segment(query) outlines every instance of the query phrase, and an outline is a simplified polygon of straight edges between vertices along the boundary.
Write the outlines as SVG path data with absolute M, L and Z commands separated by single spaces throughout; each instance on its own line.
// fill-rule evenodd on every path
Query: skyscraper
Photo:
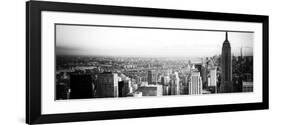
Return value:
M 161 79 L 161 84 L 163 87 L 163 95 L 169 95 L 170 93 L 170 77 L 168 76 L 162 76 Z
M 123 81 L 119 81 L 118 84 L 118 97 L 126 97 L 125 93 L 124 95 L 123 93 L 122 89 L 123 91 L 125 87 L 125 82 Z
M 202 94 L 202 78 L 201 80 L 200 72 L 198 71 L 193 71 L 190 78 L 189 87 L 188 86 L 189 90 L 189 94 Z
M 207 68 L 205 64 L 203 62 L 203 65 L 202 65 L 200 73 L 202 80 L 203 87 L 204 89 L 207 88 L 208 84 L 207 83 L 208 78 L 207 80 Z
M 219 90 L 220 93 L 228 93 L 233 91 L 232 76 L 232 65 L 231 52 L 231 48 L 230 44 L 228 40 L 228 34 L 226 31 L 226 39 L 223 44 L 222 50 L 221 61 L 221 67 L 222 71 L 221 78 L 221 82 Z
M 98 79 L 96 90 L 97 97 L 118 97 L 118 75 L 115 73 L 100 73 L 102 74 L 98 74 Z
M 189 86 L 190 76 L 189 75 L 185 75 L 183 78 L 183 81 L 180 88 L 181 90 L 180 94 L 182 95 L 187 94 L 189 94 Z
M 171 82 L 171 95 L 179 95 L 180 93 L 180 86 L 179 82 L 180 80 L 178 74 L 178 72 L 174 72 L 172 75 Z
M 215 67 L 213 67 L 209 69 L 208 82 L 208 87 L 207 87 L 210 92 L 213 93 L 217 93 L 218 88 L 217 87 L 217 68 Z
M 157 82 L 157 75 L 156 71 L 152 70 L 151 70 L 149 71 L 148 72 L 148 84 L 154 84 L 154 86 Z
M 161 84 L 164 85 L 169 85 L 170 80 L 169 76 L 162 76 L 161 79 Z
M 210 81 L 208 82 L 208 86 L 215 86 L 216 88 L 217 84 L 217 72 L 216 67 L 214 67 L 210 69 L 210 74 L 209 72 L 210 76 Z

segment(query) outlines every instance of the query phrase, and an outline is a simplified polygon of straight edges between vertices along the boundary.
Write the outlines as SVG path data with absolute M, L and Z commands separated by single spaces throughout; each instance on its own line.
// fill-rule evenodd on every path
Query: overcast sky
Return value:
M 174 30 L 152 29 L 113 27 L 80 26 L 70 25 L 56 25 L 56 55 L 89 55 L 112 56 L 134 56 L 157 57 L 203 57 L 221 54 L 221 48 L 225 38 L 225 32 L 205 31 L 183 30 Z M 228 36 L 232 49 L 232 55 L 240 55 L 240 48 L 243 47 L 243 55 L 252 55 L 254 33 L 229 32 Z

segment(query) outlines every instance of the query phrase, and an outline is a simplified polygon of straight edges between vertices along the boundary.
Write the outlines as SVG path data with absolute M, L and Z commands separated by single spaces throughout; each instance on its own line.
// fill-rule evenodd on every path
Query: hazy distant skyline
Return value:
M 70 25 L 56 25 L 56 55 L 80 55 L 113 56 L 125 56 L 148 57 L 207 57 L 221 54 L 222 45 L 225 39 L 225 32 L 207 31 L 181 30 L 146 29 L 138 28 L 110 27 L 82 26 Z M 253 55 L 253 48 L 254 33 L 236 32 L 229 32 L 228 36 L 231 46 L 232 55 L 240 55 L 240 48 L 243 47 L 243 55 Z

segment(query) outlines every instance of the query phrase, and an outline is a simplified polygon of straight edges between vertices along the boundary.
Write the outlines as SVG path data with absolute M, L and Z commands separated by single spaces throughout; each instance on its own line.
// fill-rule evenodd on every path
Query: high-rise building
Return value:
M 230 44 L 228 40 L 228 34 L 226 31 L 226 39 L 223 44 L 222 50 L 221 61 L 221 70 L 222 68 L 221 77 L 221 82 L 219 90 L 220 93 L 228 93 L 233 92 L 232 74 L 232 65 L 231 52 L 231 48 Z
M 203 64 L 201 68 L 200 74 L 202 79 L 203 88 L 207 88 L 207 83 L 208 85 L 207 81 L 208 83 L 207 74 L 207 69 L 205 64 Z
M 178 72 L 174 72 L 172 75 L 171 80 L 171 95 L 180 95 L 180 86 L 179 82 L 180 80 L 178 74 Z
M 119 80 L 118 74 L 114 73 L 113 73 L 107 72 L 109 73 L 104 73 L 98 74 L 97 80 L 96 91 L 97 97 L 118 97 L 118 78 Z M 125 87 L 125 84 L 124 85 Z
M 188 90 L 189 86 L 189 83 L 190 79 L 189 75 L 187 75 L 183 77 L 183 83 L 182 83 L 180 88 L 181 90 L 180 94 L 183 95 L 189 94 L 189 88 Z
M 169 90 L 171 90 L 169 85 L 163 85 L 163 95 L 171 95 L 171 91 Z
M 133 92 L 133 89 L 132 84 L 130 80 L 125 80 L 123 81 L 119 81 L 118 84 L 118 97 L 126 97 L 128 94 L 129 93 Z
M 163 87 L 163 95 L 170 95 L 170 77 L 168 76 L 162 76 L 161 79 L 161 84 Z
M 162 76 L 161 79 L 161 84 L 164 85 L 169 85 L 170 79 L 170 77 L 168 76 Z
M 215 86 L 216 88 L 217 84 L 217 71 L 215 67 L 213 69 L 212 67 L 209 71 L 209 77 L 210 75 L 208 82 L 208 86 Z
M 119 81 L 118 84 L 118 97 L 126 97 L 126 95 L 123 95 L 123 91 L 121 91 L 125 88 L 124 84 L 125 86 L 125 82 L 123 81 Z
M 78 99 L 89 98 L 93 98 L 93 79 L 91 75 L 89 74 L 78 74 L 74 73 L 70 75 L 70 98 L 73 99 Z
M 200 72 L 198 71 L 193 71 L 191 74 L 189 85 L 189 94 L 202 94 L 202 86 L 203 88 L 202 84 L 202 80 L 200 74 Z
M 157 72 L 155 70 L 152 70 L 148 71 L 148 84 L 154 84 L 154 86 L 157 82 Z
M 133 92 L 132 82 L 129 80 L 124 81 L 125 85 L 124 83 L 124 88 L 122 90 L 123 95 L 127 95 L 129 93 Z
M 217 83 L 217 69 L 214 65 L 213 67 L 209 68 L 208 83 L 208 85 L 207 90 L 211 92 L 212 93 L 217 93 L 218 92 Z

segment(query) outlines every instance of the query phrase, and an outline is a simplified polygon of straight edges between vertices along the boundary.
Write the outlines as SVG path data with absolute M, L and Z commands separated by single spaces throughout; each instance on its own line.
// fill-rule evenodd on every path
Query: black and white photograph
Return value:
M 253 49 L 255 31 L 250 31 L 203 29 L 174 28 L 156 27 L 127 26 L 109 25 L 79 24 L 64 24 L 56 23 L 55 29 L 55 100 L 88 99 L 107 98 L 151 97 L 174 96 L 186 96 L 215 94 L 219 96 L 223 94 L 252 93 L 255 84 L 253 76 Z
M 269 105 L 268 65 L 269 19 L 268 15 L 241 14 L 237 13 L 217 12 L 200 10 L 154 8 L 127 6 L 119 6 L 57 2 L 29 1 L 26 5 L 26 95 L 26 124 L 69 122 L 133 118 L 207 113 L 226 112 L 268 109 Z

